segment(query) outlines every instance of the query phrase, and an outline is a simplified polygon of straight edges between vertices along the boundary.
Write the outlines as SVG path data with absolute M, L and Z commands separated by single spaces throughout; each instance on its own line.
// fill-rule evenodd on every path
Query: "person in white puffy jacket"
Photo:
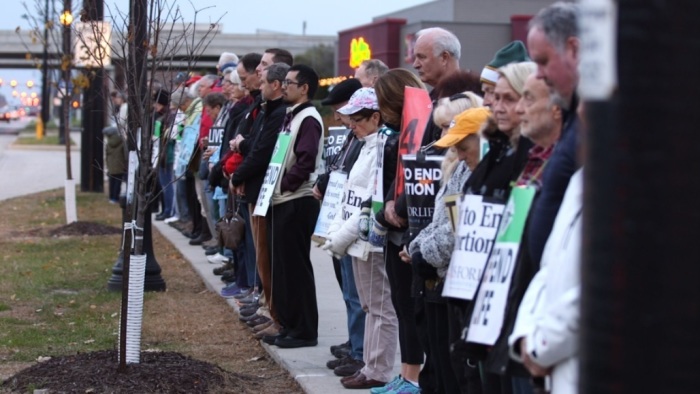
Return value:
M 562 394 L 577 393 L 578 369 L 578 346 L 580 303 L 581 214 L 583 201 L 583 168 L 572 176 L 550 235 L 545 246 L 540 269 L 531 282 L 520 305 L 514 329 L 509 339 L 511 357 L 523 363 L 534 377 L 546 377 L 552 394 Z
M 346 105 L 337 111 L 350 117 L 350 126 L 357 138 L 365 142 L 347 180 L 346 197 L 354 211 L 348 218 L 348 206 L 341 207 L 328 231 L 328 237 L 323 248 L 333 255 L 340 256 L 347 254 L 352 255 L 354 277 L 361 305 L 366 312 L 363 359 L 365 366 L 354 375 L 340 379 L 343 386 L 352 389 L 364 389 L 382 386 L 391 379 L 397 349 L 398 331 L 398 322 L 391 300 L 390 286 L 386 272 L 382 248 L 373 248 L 367 241 L 360 239 L 361 203 L 370 200 L 375 183 L 377 168 L 377 154 L 383 147 L 379 145 L 382 121 L 374 88 L 362 88 L 355 92 Z

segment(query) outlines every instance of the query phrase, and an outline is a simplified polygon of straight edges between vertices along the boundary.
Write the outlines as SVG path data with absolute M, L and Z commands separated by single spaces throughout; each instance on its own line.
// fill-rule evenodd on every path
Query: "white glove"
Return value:
M 335 252 L 333 250 L 334 245 L 332 239 L 327 239 L 323 245 L 321 246 L 322 250 L 326 251 L 331 257 L 336 257 L 334 258 L 340 259 L 342 256 Z

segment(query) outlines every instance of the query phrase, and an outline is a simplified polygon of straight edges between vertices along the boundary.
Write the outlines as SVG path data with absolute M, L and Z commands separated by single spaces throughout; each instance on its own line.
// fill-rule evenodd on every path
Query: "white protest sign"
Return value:
M 467 336 L 467 341 L 493 346 L 500 335 L 503 324 L 510 286 L 522 237 L 529 212 L 535 193 L 535 187 L 515 187 L 512 191 L 504 212 L 497 238 L 480 283 Z
M 363 201 L 362 196 L 366 196 L 366 188 L 355 186 L 350 188 L 346 181 L 343 193 L 342 200 L 342 205 L 340 213 L 343 222 L 347 221 L 352 216 L 361 212 L 361 205 Z M 347 250 L 348 255 L 365 260 L 368 258 L 369 250 L 369 244 L 366 242 L 358 239 L 349 246 Z
M 279 179 L 282 168 L 287 152 L 291 137 L 289 133 L 282 132 L 279 135 L 269 164 L 264 179 L 263 184 L 260 190 L 254 211 L 254 215 L 259 216 L 265 216 L 269 208 L 272 197 L 274 193 L 275 187 Z
M 580 31 L 580 61 L 579 66 L 580 80 L 578 88 L 582 98 L 588 100 L 608 100 L 617 86 L 617 57 L 616 48 L 617 26 L 617 4 L 612 0 L 582 0 L 578 3 L 580 19 L 579 23 Z
M 494 242 L 504 207 L 502 204 L 489 203 L 484 201 L 482 196 L 474 195 L 463 195 L 459 205 L 459 213 L 457 231 L 455 235 L 455 244 L 446 278 L 442 296 L 468 300 L 472 300 Z
M 347 173 L 339 171 L 334 171 L 329 174 L 329 179 L 324 196 L 318 218 L 313 235 L 316 236 L 326 238 L 328 235 L 328 230 L 341 206 L 343 198 L 344 187 L 348 176 Z

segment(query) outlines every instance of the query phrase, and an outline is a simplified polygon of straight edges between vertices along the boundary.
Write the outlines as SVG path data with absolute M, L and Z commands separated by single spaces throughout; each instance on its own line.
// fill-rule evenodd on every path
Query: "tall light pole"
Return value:
M 72 9 L 72 0 L 64 0 L 64 10 L 58 19 L 63 27 L 62 36 L 62 48 L 63 54 L 61 64 L 61 70 L 62 80 L 65 86 L 62 103 L 61 120 L 60 132 L 63 136 L 66 149 L 67 180 L 73 180 L 72 176 L 70 146 L 70 137 L 69 133 L 70 127 L 69 111 L 70 111 L 69 101 L 71 86 L 72 52 L 71 33 L 71 23 L 73 22 Z
M 95 61 L 96 66 L 85 72 L 89 73 L 90 83 L 84 92 L 83 97 L 81 145 L 81 191 L 88 192 L 103 192 L 104 185 L 103 164 L 103 158 L 104 152 L 103 148 L 102 133 L 105 123 L 104 67 L 102 63 L 106 60 L 102 58 Z M 104 0 L 84 0 L 81 21 L 98 25 L 104 20 Z M 96 33 L 95 42 L 101 42 L 104 37 Z M 96 49 L 94 56 L 98 57 L 102 53 Z M 93 27 L 92 32 L 102 31 L 100 29 Z
M 44 43 L 42 59 L 42 80 L 41 103 L 41 107 L 40 122 L 37 122 L 42 126 L 37 128 L 37 138 L 40 139 L 45 136 L 45 132 L 49 118 L 49 108 L 50 104 L 49 99 L 49 89 L 48 66 L 48 40 L 49 36 L 48 32 L 49 18 L 49 0 L 46 0 L 44 11 Z

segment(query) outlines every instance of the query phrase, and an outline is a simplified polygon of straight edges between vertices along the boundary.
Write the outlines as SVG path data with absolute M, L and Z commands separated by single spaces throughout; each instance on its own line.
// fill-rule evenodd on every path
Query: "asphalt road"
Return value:
M 0 122 L 0 200 L 57 188 L 64 187 L 66 175 L 66 152 L 59 147 L 47 149 L 23 147 L 15 147 L 11 145 L 17 137 L 18 132 L 26 126 L 30 119 L 26 119 L 8 123 Z M 72 170 L 74 179 L 80 179 L 80 152 L 74 149 L 71 153 Z M 75 142 L 80 140 L 79 133 L 71 137 Z

